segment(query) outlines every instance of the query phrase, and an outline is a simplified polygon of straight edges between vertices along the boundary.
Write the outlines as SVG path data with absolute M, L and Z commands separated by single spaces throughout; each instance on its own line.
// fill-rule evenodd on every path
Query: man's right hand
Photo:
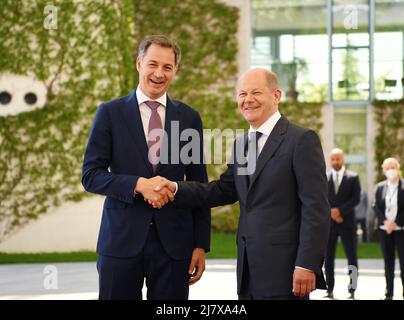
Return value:
M 159 177 L 161 178 L 158 185 L 153 190 L 159 194 L 165 193 L 167 189 L 173 196 L 173 200 L 174 199 L 174 195 L 177 187 L 175 183 L 165 178 Z M 158 206 L 158 202 L 157 204 L 154 200 L 149 200 L 149 203 L 155 208 L 159 207 Z
M 147 201 L 152 204 L 154 208 L 159 208 L 159 209 L 167 203 L 174 200 L 174 194 L 167 188 L 161 188 L 157 193 L 154 189 L 166 180 L 169 181 L 161 176 L 158 176 L 148 179 L 141 177 L 138 180 L 134 191 L 143 195 L 145 201 Z
M 343 223 L 343 219 L 340 211 L 338 208 L 331 208 L 331 218 L 338 224 L 339 224 Z

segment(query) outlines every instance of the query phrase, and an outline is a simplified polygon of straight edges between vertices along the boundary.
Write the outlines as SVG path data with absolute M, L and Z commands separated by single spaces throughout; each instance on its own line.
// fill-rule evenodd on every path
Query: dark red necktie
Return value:
M 156 173 L 158 160 L 160 156 L 160 150 L 163 138 L 163 130 L 161 118 L 157 110 L 160 105 L 160 103 L 156 101 L 146 101 L 146 105 L 151 109 L 152 113 L 149 121 L 147 142 L 149 150 L 149 161 L 151 162 L 153 168 L 153 172 Z M 153 146 L 153 150 L 150 150 L 152 148 Z

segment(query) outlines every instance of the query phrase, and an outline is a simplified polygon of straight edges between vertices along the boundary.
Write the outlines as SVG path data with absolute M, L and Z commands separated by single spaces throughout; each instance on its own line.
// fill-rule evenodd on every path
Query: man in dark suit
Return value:
M 322 272 L 322 266 L 329 226 L 326 173 L 323 152 L 318 136 L 311 130 L 290 123 L 278 110 L 281 94 L 276 74 L 264 69 L 250 69 L 239 79 L 237 91 L 238 110 L 250 125 L 249 133 L 234 143 L 233 159 L 219 179 L 208 183 L 178 182 L 178 189 L 175 196 L 175 203 L 182 206 L 201 207 L 205 206 L 212 207 L 233 203 L 239 201 L 240 215 L 237 239 L 238 249 L 237 272 L 237 288 L 240 299 L 308 299 L 309 293 L 318 288 L 326 288 Z M 174 192 L 177 184 L 166 181 L 156 188 L 167 186 Z M 240 160 L 247 160 L 247 168 Z
M 100 299 L 142 299 L 142 286 L 145 278 L 148 299 L 188 299 L 189 285 L 199 280 L 205 268 L 205 252 L 209 251 L 210 233 L 210 209 L 180 209 L 170 203 L 160 210 L 156 210 L 144 200 L 152 199 L 160 204 L 169 201 L 172 194 L 167 190 L 161 195 L 153 191 L 154 186 L 151 182 L 156 180 L 155 176 L 159 175 L 174 180 L 184 180 L 207 181 L 207 173 L 201 157 L 196 163 L 185 164 L 175 161 L 176 146 L 182 147 L 186 142 L 171 134 L 171 130 L 174 125 L 180 134 L 184 129 L 194 129 L 202 136 L 202 122 L 198 112 L 181 102 L 173 100 L 166 93 L 176 73 L 180 59 L 180 49 L 174 42 L 163 36 L 150 36 L 140 43 L 136 64 L 139 75 L 139 84 L 136 90 L 127 96 L 104 103 L 98 108 L 90 134 L 84 158 L 82 184 L 88 192 L 106 195 L 97 248 L 99 256 L 97 264 L 100 288 L 99 295 Z M 203 144 L 201 140 L 199 152 L 203 155 Z
M 348 265 L 357 268 L 352 271 L 351 276 L 357 276 L 357 270 L 358 266 L 357 257 L 357 242 L 356 231 L 355 208 L 359 202 L 361 190 L 359 176 L 355 173 L 345 169 L 344 162 L 344 152 L 340 149 L 336 148 L 331 151 L 330 158 L 332 170 L 328 177 L 328 197 L 331 208 L 331 222 L 325 262 L 325 266 L 327 285 L 327 298 L 334 298 L 333 291 L 335 282 L 334 273 L 334 263 L 338 238 L 340 235 L 348 261 Z M 351 285 L 357 283 L 353 281 L 348 288 L 349 294 L 349 298 L 354 299 L 355 288 Z

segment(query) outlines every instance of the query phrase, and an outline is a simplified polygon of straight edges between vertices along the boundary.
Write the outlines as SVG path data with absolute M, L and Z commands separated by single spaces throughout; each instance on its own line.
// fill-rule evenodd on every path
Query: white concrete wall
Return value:
M 367 156 L 368 154 L 367 163 L 367 183 L 368 205 L 368 223 L 369 231 L 373 229 L 374 217 L 375 216 L 371 206 L 372 202 L 373 204 L 376 187 L 375 180 L 377 175 L 375 169 L 377 164 L 375 158 L 375 148 L 374 143 L 376 134 L 378 129 L 378 125 L 374 119 L 374 107 L 369 104 L 367 114 Z
M 326 162 L 327 168 L 327 172 L 331 170 L 329 162 L 329 155 L 331 151 L 334 147 L 334 110 L 331 104 L 325 104 L 322 108 L 322 119 L 323 127 L 320 131 L 321 142 L 322 144 L 324 156 Z
M 239 25 L 237 34 L 238 44 L 238 53 L 237 57 L 238 69 L 238 76 L 244 72 L 249 69 L 250 65 L 250 53 L 251 31 L 251 21 L 250 0 L 220 0 L 225 4 L 239 8 Z
M 15 253 L 24 253 L 53 252 L 94 251 L 96 247 L 96 243 L 100 224 L 103 201 L 104 197 L 98 196 L 94 196 L 79 203 L 66 203 L 60 207 L 53 210 L 42 216 L 37 220 L 31 222 L 26 226 L 8 237 L 0 243 L 0 252 Z

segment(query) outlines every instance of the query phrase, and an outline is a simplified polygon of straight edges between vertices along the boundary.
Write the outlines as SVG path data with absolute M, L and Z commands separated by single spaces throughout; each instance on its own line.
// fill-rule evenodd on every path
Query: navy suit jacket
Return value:
M 361 187 L 358 174 L 354 172 L 349 170 L 345 170 L 337 194 L 335 192 L 334 183 L 332 178 L 332 174 L 329 175 L 328 180 L 328 195 L 329 201 L 331 208 L 339 208 L 340 211 L 343 218 L 343 223 L 339 226 L 351 228 L 356 228 L 355 207 L 359 204 L 360 200 Z M 338 225 L 333 219 L 331 222 L 331 226 L 335 226 Z
M 82 183 L 86 191 L 107 196 L 104 204 L 97 248 L 98 254 L 116 257 L 134 257 L 140 253 L 146 242 L 150 222 L 153 217 L 161 241 L 167 253 L 174 259 L 189 259 L 194 248 L 203 248 L 209 252 L 210 240 L 210 210 L 178 208 L 174 203 L 169 203 L 161 209 L 154 209 L 139 195 L 133 196 L 138 177 L 148 178 L 158 174 L 171 180 L 190 180 L 207 182 L 206 168 L 203 162 L 203 131 L 202 122 L 198 112 L 181 102 L 167 98 L 165 129 L 168 138 L 162 144 L 161 153 L 168 155 L 168 164 L 159 164 L 155 175 L 148 159 L 148 150 L 135 90 L 130 95 L 101 104 L 96 113 L 84 157 Z M 185 129 L 192 128 L 197 130 L 200 138 L 199 163 L 184 164 L 172 147 L 172 140 L 182 148 L 188 141 L 179 141 L 179 137 L 171 131 L 175 121 L 180 133 Z

